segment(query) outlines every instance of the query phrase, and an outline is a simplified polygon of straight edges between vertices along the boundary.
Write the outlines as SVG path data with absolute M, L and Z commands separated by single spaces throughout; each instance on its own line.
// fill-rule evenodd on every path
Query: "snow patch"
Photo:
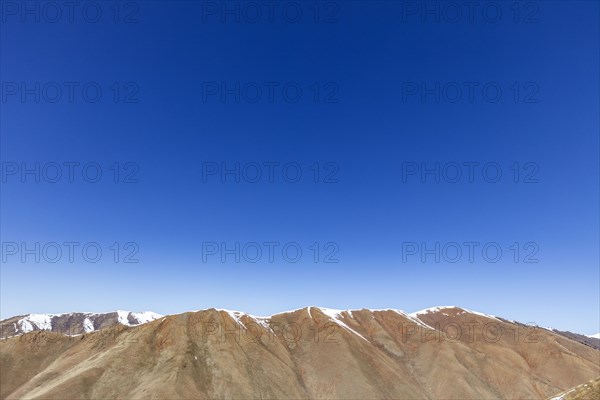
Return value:
M 445 316 L 450 316 L 450 314 L 446 313 L 445 310 L 452 309 L 457 309 L 461 311 L 456 315 L 472 314 L 499 321 L 502 321 L 496 317 L 492 315 L 482 313 L 470 310 L 465 309 L 461 307 L 453 306 L 438 306 L 436 307 L 429 308 L 409 314 L 411 316 L 417 318 L 421 315 L 432 313 L 440 313 Z
M 274 332 L 268 321 L 271 317 L 261 317 L 248 314 L 243 312 L 224 309 L 215 309 L 218 311 L 227 313 L 236 323 L 246 330 L 248 329 L 241 320 L 242 316 L 248 317 L 253 320 L 259 325 L 263 327 L 273 333 Z
M 130 323 L 128 317 L 130 313 L 131 312 L 121 310 L 117 310 L 116 312 L 117 314 L 117 318 L 119 323 L 123 325 L 130 326 Z
M 140 312 L 133 312 L 118 310 L 116 312 L 102 313 L 79 312 L 75 313 L 51 314 L 32 314 L 26 315 L 19 319 L 13 324 L 16 334 L 19 335 L 34 331 L 52 331 L 52 324 L 55 319 L 60 318 L 76 316 L 78 318 L 83 317 L 83 320 L 76 319 L 81 322 L 84 334 L 95 331 L 94 322 L 98 317 L 102 317 L 116 313 L 118 323 L 128 326 L 135 326 L 143 324 L 164 316 L 150 311 Z M 74 335 L 65 335 L 69 337 Z
M 342 321 L 342 310 L 337 310 L 319 307 L 319 311 L 320 310 L 334 321 L 334 322 L 342 327 L 348 331 L 360 337 L 364 340 L 368 342 L 369 342 L 366 338 L 356 331 L 351 328 L 346 324 Z
M 248 314 L 238 311 L 233 311 L 225 309 L 216 309 L 217 311 L 221 311 L 227 313 L 236 323 L 237 324 L 245 328 L 245 326 L 241 321 L 241 317 L 244 315 L 248 315 Z
M 87 317 L 86 317 L 83 322 L 83 329 L 85 333 L 88 333 L 94 331 L 94 326 L 91 320 Z
M 17 322 L 20 329 L 25 333 L 35 330 L 51 330 L 52 326 L 51 322 L 52 314 L 29 314 Z
M 434 328 L 426 324 L 415 316 L 411 315 L 399 310 L 392 310 L 394 311 L 400 315 L 419 325 L 424 328 L 432 330 L 436 330 Z
M 160 318 L 164 316 L 161 315 L 150 311 L 147 311 L 143 312 L 132 312 L 130 313 L 137 322 L 137 324 L 144 324 Z
M 564 400 L 564 397 L 570 393 L 576 390 L 576 388 L 573 388 L 569 390 L 560 394 L 557 396 L 550 399 L 551 400 Z
M 274 333 L 273 329 L 272 328 L 269 324 L 267 320 L 269 318 L 259 317 L 252 317 L 259 325 L 265 328 L 271 332 Z
M 18 321 L 18 325 L 20 330 L 25 333 L 35 330 L 34 329 L 32 325 L 29 321 L 25 319 L 22 319 Z
M 164 316 L 150 311 L 138 312 L 132 312 L 120 310 L 116 311 L 119 324 L 127 326 L 134 326 L 147 323 L 152 321 L 163 317 Z M 130 318 L 134 322 L 130 322 Z
M 587 337 L 593 338 L 600 339 L 600 333 L 598 333 L 594 335 L 590 335 Z

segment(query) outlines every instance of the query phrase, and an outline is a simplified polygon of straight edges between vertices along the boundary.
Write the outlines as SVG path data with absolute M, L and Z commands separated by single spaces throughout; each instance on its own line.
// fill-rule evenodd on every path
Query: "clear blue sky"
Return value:
M 237 309 L 260 315 L 311 305 L 339 308 L 395 308 L 412 311 L 436 305 L 457 305 L 526 322 L 592 334 L 599 329 L 599 3 L 592 1 L 571 2 L 495 3 L 500 8 L 450 9 L 435 1 L 424 15 L 418 2 L 353 2 L 321 3 L 316 14 L 313 2 L 281 3 L 272 11 L 259 1 L 254 9 L 234 1 L 226 11 L 218 2 L 143 2 L 133 3 L 99 2 L 100 10 L 88 7 L 58 12 L 34 1 L 27 13 L 18 2 L 3 2 L 0 44 L 2 186 L 0 195 L 2 250 L 0 312 L 2 317 L 33 312 L 105 311 L 116 309 L 151 310 L 165 314 L 210 307 Z M 233 250 L 238 242 L 240 261 L 219 249 L 220 242 Z M 233 171 L 221 178 L 221 168 L 234 169 L 240 165 L 239 183 Z M 434 249 L 439 242 L 440 261 L 420 248 Z M 70 262 L 65 242 L 78 242 Z M 477 242 L 470 262 L 464 243 Z M 103 250 L 99 262 L 91 263 L 96 246 Z M 441 175 L 419 173 L 437 165 Z M 265 242 L 275 242 L 272 263 Z M 455 263 L 455 244 L 459 244 L 463 255 Z M 498 247 L 503 255 L 496 263 L 490 261 Z M 298 247 L 303 251 L 299 262 L 291 262 Z M 256 246 L 260 246 L 263 255 L 255 264 Z M 263 174 L 253 183 L 258 163 Z M 53 243 L 58 243 L 63 254 L 57 257 Z M 103 176 L 93 184 L 98 166 Z M 453 183 L 458 164 L 462 176 Z M 298 166 L 303 176 L 293 182 Z M 503 175 L 494 183 L 498 167 Z

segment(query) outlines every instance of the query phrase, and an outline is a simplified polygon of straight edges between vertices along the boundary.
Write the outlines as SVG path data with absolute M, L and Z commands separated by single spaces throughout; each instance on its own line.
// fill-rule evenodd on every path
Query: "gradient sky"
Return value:
M 235 309 L 263 315 L 309 305 L 337 308 L 395 308 L 412 311 L 437 305 L 455 305 L 516 320 L 589 334 L 600 332 L 599 245 L 599 2 L 499 2 L 499 18 L 492 9 L 459 10 L 463 16 L 454 22 L 455 11 L 431 1 L 428 13 L 420 14 L 420 2 L 321 2 L 296 2 L 279 3 L 273 14 L 259 1 L 255 9 L 234 1 L 223 15 L 220 2 L 145 2 L 101 3 L 100 21 L 93 23 L 95 8 L 75 9 L 72 22 L 66 9 L 60 19 L 40 2 L 29 2 L 30 12 L 19 9 L 21 2 L 3 2 L 0 33 L 1 129 L 1 318 L 19 314 L 146 309 L 165 314 L 211 307 Z M 265 252 L 257 263 L 202 253 L 214 243 L 236 244 L 278 242 L 272 263 Z M 50 243 L 78 242 L 72 263 L 65 253 L 53 264 Z M 466 253 L 455 263 L 450 243 L 478 242 L 472 263 Z M 437 263 L 432 254 L 407 254 L 413 244 L 450 249 Z M 246 173 L 236 183 L 234 175 L 205 175 L 210 167 L 233 169 L 237 162 Z M 94 242 L 103 250 L 100 261 L 93 263 L 83 258 L 81 247 Z M 302 248 L 302 258 L 293 264 L 280 253 L 286 242 Z M 480 252 L 487 242 L 502 249 L 502 259 L 493 263 Z M 419 170 L 437 165 L 446 172 L 437 182 L 433 173 L 422 178 Z M 23 244 L 34 249 L 40 243 L 39 264 L 31 253 L 22 262 Z M 282 166 L 300 166 L 303 176 L 295 183 L 293 167 L 284 177 Z M 481 171 L 487 163 L 503 172 L 500 181 L 493 182 L 494 170 Z M 33 173 L 21 175 L 23 167 L 33 169 L 39 164 L 40 182 Z M 255 163 L 262 165 L 262 178 L 253 184 Z M 72 183 L 65 163 L 77 163 Z M 92 184 L 94 166 L 100 166 L 101 180 Z M 471 181 L 465 163 L 478 163 Z M 463 175 L 458 182 L 450 182 L 459 164 Z M 272 183 L 265 163 L 276 163 Z M 62 178 L 52 183 L 57 164 L 61 166 Z M 87 179 L 82 178 L 82 166 L 91 163 Z M 133 250 L 138 263 L 124 262 Z M 100 97 L 92 103 L 96 87 L 103 89 Z M 293 103 L 298 87 L 303 94 Z M 57 86 L 63 95 L 55 102 Z M 315 263 L 315 241 L 320 250 Z M 515 241 L 520 250 L 515 263 Z

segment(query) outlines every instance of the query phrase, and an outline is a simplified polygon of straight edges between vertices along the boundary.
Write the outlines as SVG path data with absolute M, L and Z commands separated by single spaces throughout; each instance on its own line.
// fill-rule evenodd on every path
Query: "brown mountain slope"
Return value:
M 549 400 L 600 400 L 600 378 L 598 378 L 593 380 L 586 383 L 580 385 L 553 397 Z
M 117 326 L 81 336 L 70 337 L 48 332 L 33 332 L 0 341 L 0 399 L 189 399 L 212 398 L 263 399 L 269 398 L 420 399 L 485 399 L 512 398 L 543 399 L 600 375 L 599 351 L 546 330 L 511 332 L 519 329 L 517 325 L 457 308 L 444 308 L 413 316 L 394 310 L 364 310 L 336 312 L 332 310 L 310 307 L 265 318 L 213 309 L 165 317 L 137 327 Z

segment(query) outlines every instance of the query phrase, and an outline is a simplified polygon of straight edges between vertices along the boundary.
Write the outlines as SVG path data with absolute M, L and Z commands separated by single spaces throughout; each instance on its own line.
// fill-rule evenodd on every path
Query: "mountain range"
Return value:
M 547 399 L 600 376 L 600 340 L 582 335 L 545 329 L 453 306 L 431 308 L 411 314 L 392 309 L 335 310 L 319 307 L 307 307 L 266 317 L 253 316 L 242 312 L 214 309 L 164 316 L 152 312 L 136 313 L 120 311 L 110 313 L 30 314 L 0 321 L 0 399 L 211 399 L 215 398 L 266 399 L 334 398 L 349 399 Z

